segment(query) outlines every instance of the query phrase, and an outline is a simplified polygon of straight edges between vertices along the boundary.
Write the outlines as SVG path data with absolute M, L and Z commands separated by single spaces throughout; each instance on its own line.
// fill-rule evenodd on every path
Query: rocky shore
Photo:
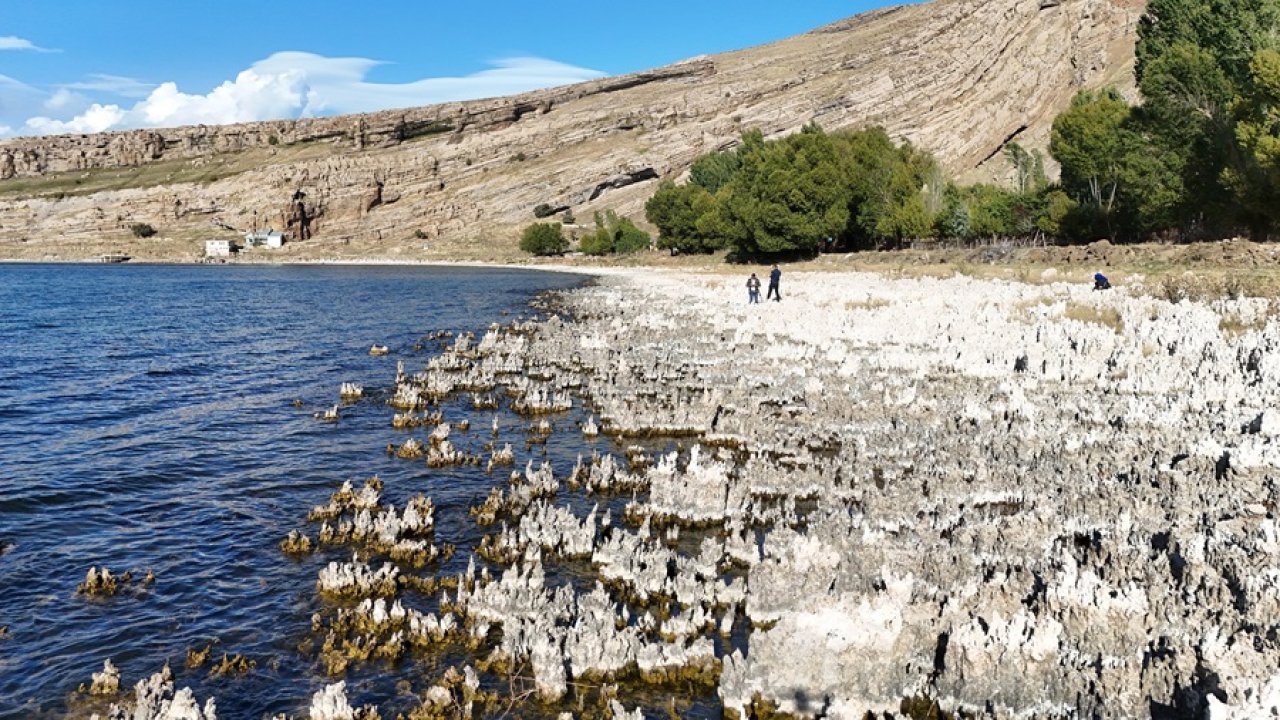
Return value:
M 1123 288 L 1094 293 L 1088 286 L 830 273 L 786 273 L 780 302 L 747 305 L 745 277 L 638 272 L 612 275 L 560 297 L 550 318 L 493 329 L 482 338 L 460 337 L 423 369 L 401 368 L 393 388 L 397 421 L 423 425 L 413 458 L 489 466 L 495 488 L 471 514 L 489 533 L 459 576 L 431 572 L 456 549 L 434 536 L 431 500 L 384 504 L 376 477 L 315 500 L 316 545 L 343 545 L 350 560 L 330 563 L 317 580 L 317 594 L 345 600 L 313 618 L 321 662 L 336 674 L 349 663 L 397 659 L 411 652 L 466 652 L 468 662 L 443 674 L 412 718 L 501 715 L 510 676 L 529 679 L 518 699 L 581 716 L 588 691 L 604 717 L 635 717 L 618 684 L 651 685 L 661 697 L 706 687 L 730 716 L 864 717 L 868 713 L 999 717 L 1270 716 L 1280 711 L 1280 484 L 1280 324 L 1270 301 L 1249 299 L 1172 303 Z M 583 458 L 571 472 L 521 453 L 495 446 L 481 457 L 458 439 L 458 419 L 430 415 L 443 398 L 471 395 L 477 409 L 503 400 L 530 422 L 528 450 L 554 432 L 601 433 L 637 447 Z M 310 718 L 373 717 L 371 708 L 354 711 L 338 683 L 315 695 Z M 591 414 L 580 428 L 563 420 L 566 406 Z M 189 691 L 181 698 L 201 718 Z

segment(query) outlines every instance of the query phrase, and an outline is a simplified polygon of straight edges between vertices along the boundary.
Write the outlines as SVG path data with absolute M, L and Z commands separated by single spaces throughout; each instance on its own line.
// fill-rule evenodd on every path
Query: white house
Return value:
M 277 249 L 283 246 L 285 239 L 284 233 L 273 230 L 254 230 L 245 234 L 244 238 L 246 246 L 251 247 L 265 247 L 271 249 Z
M 239 248 L 234 241 L 228 240 L 205 240 L 205 257 L 228 257 L 237 252 Z

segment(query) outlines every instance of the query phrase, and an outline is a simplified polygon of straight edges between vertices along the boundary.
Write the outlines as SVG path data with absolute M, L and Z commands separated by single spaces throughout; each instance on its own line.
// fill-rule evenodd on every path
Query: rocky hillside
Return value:
M 539 204 L 570 208 L 582 220 L 603 207 L 638 217 L 658 178 L 677 177 L 702 153 L 734 145 L 742 129 L 761 128 L 767 136 L 786 134 L 813 120 L 830 129 L 876 125 L 934 152 L 954 175 L 993 177 L 1007 173 L 1000 149 L 1012 139 L 1028 147 L 1044 147 L 1052 118 L 1079 89 L 1111 84 L 1132 87 L 1133 40 L 1142 0 L 938 0 L 867 13 L 771 45 L 685 61 L 665 68 L 510 97 L 332 118 L 10 140 L 0 144 L 0 257 L 78 259 L 113 249 L 153 258 L 195 257 L 205 239 L 226 238 L 253 226 L 283 228 L 293 238 L 285 257 L 502 258 L 514 250 L 516 235 Z M 160 231 L 152 239 L 134 239 L 128 227 L 145 222 Z

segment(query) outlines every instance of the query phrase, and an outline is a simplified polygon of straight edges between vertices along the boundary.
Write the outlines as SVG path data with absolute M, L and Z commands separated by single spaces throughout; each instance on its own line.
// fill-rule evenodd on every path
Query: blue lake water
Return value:
M 378 474 L 387 482 L 383 501 L 396 503 L 423 492 L 437 502 L 437 539 L 458 544 L 461 565 L 479 534 L 465 510 L 493 484 L 474 468 L 439 470 L 387 456 L 384 447 L 405 437 L 390 427 L 391 411 L 383 401 L 394 380 L 396 359 L 417 371 L 441 345 L 423 337 L 435 330 L 483 332 L 487 325 L 533 314 L 528 302 L 539 292 L 580 284 L 578 275 L 496 270 L 358 266 L 291 267 L 0 265 L 0 627 L 0 718 L 59 717 L 78 705 L 73 691 L 109 658 L 122 670 L 124 688 L 171 662 L 179 687 L 190 685 L 200 700 L 216 696 L 220 718 L 259 718 L 279 711 L 303 717 L 312 692 L 331 681 L 300 646 L 309 639 L 317 570 L 341 550 L 289 561 L 276 546 L 289 529 L 307 528 L 306 513 L 344 481 Z M 75 588 L 91 565 L 156 574 L 154 587 L 105 599 L 78 597 Z M 395 698 L 397 676 L 426 680 L 426 668 L 357 668 L 347 676 L 353 702 Z M 244 678 L 215 678 L 183 667 L 186 650 L 216 641 L 213 658 L 239 653 L 257 660 L 258 667 Z M 347 409 L 337 424 L 315 422 L 311 414 L 335 403 L 343 381 L 362 383 L 371 396 Z M 546 450 L 564 474 L 582 442 L 554 439 Z M 499 409 L 505 441 L 520 441 L 520 420 Z M 458 407 L 479 428 L 488 428 L 495 412 Z M 489 434 L 473 432 L 455 443 L 478 450 Z M 366 350 L 374 343 L 391 346 L 389 357 L 370 357 Z

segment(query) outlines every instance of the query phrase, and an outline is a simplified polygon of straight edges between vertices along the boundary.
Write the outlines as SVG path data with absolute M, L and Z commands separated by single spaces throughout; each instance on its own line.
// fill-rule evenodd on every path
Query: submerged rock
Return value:
M 202 706 L 197 702 L 191 689 L 185 687 L 175 691 L 172 674 L 167 663 L 161 671 L 135 684 L 133 699 L 112 705 L 106 716 L 107 720 L 217 720 L 215 699 L 209 698 Z
M 92 674 L 92 683 L 88 691 L 90 695 L 111 696 L 115 695 L 119 692 L 120 684 L 120 672 L 107 658 L 104 662 L 103 671 Z

